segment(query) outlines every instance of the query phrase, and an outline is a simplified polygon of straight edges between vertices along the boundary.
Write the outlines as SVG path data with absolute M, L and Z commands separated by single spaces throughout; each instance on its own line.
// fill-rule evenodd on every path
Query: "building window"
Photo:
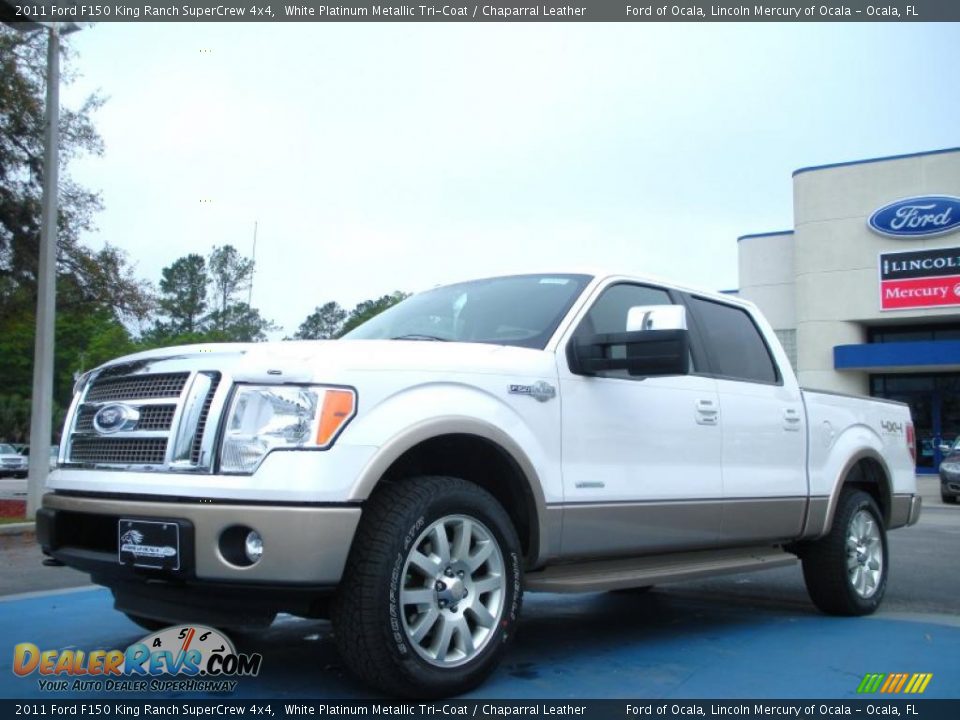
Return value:
M 868 329 L 868 343 L 890 343 L 909 342 L 952 341 L 960 340 L 960 324 L 944 324 L 938 325 L 886 326 L 875 327 Z
M 795 328 L 785 330 L 776 330 L 774 331 L 783 348 L 795 373 L 797 369 L 797 355 L 796 332 Z

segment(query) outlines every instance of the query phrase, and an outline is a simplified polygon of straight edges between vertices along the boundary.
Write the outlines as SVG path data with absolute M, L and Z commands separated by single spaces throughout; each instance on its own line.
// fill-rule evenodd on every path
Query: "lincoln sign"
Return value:
M 881 254 L 879 262 L 880 278 L 881 310 L 896 310 L 918 308 L 955 306 L 960 305 L 960 247 Z

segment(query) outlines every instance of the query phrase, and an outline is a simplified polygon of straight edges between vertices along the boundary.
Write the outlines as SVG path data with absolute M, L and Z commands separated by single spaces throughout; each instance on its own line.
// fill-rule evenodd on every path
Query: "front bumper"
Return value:
M 960 497 L 960 474 L 947 472 L 941 468 L 940 472 L 941 488 L 942 495 Z
M 44 496 L 42 508 L 37 515 L 37 537 L 45 552 L 65 564 L 90 573 L 98 583 L 110 585 L 123 581 L 156 579 L 191 582 L 234 583 L 266 585 L 333 586 L 339 582 L 361 513 L 359 505 L 273 505 L 249 503 L 218 503 L 214 501 L 179 502 L 123 499 L 50 493 Z M 173 521 L 180 525 L 183 538 L 181 567 L 178 571 L 134 568 L 118 564 L 118 522 L 120 518 Z M 264 553 L 257 563 L 244 567 L 229 562 L 220 551 L 221 533 L 237 524 L 258 530 L 263 539 Z

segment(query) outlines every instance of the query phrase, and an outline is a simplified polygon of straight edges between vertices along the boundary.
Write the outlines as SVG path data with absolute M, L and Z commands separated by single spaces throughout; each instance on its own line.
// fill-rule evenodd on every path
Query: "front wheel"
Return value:
M 514 633 L 522 598 L 522 570 L 518 538 L 507 513 L 494 497 L 478 486 L 451 477 L 419 477 L 384 487 L 368 501 L 333 606 L 333 621 L 337 645 L 347 666 L 364 681 L 389 694 L 417 697 L 443 697 L 463 693 L 481 683 L 497 665 Z
M 832 527 L 827 535 L 803 548 L 801 553 L 804 578 L 811 600 L 823 612 L 834 615 L 853 616 L 870 614 L 880 606 L 886 587 L 889 561 L 886 533 L 880 513 L 872 497 L 863 491 L 848 489 L 841 492 Z

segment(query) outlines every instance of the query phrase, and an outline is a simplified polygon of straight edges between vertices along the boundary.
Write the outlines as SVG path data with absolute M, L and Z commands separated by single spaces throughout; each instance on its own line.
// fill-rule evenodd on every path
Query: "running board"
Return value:
M 540 571 L 528 572 L 525 577 L 525 589 L 534 592 L 555 592 L 568 593 L 605 591 L 687 580 L 718 575 L 787 566 L 799 562 L 796 556 L 774 547 L 703 551 L 611 560 L 601 560 L 552 566 Z

